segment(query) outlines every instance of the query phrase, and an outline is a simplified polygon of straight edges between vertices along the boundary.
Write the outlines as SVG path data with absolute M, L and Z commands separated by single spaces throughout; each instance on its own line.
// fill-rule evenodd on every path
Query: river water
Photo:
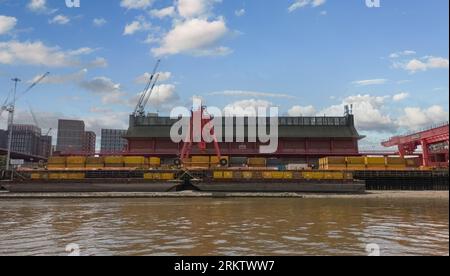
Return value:
M 79 247 L 80 255 L 367 255 L 367 244 L 374 244 L 381 255 L 449 255 L 449 200 L 389 199 L 276 199 L 272 198 L 250 199 L 245 198 L 237 199 L 178 198 L 174 199 L 98 199 L 0 200 L 0 255 L 67 255 L 66 246 L 74 243 Z

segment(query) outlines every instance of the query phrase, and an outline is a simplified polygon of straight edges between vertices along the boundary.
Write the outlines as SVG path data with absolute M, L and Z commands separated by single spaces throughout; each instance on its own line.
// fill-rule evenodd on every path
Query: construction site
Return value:
M 359 150 L 359 141 L 364 138 L 356 128 L 351 106 L 346 106 L 342 117 L 278 117 L 278 146 L 276 151 L 269 154 L 260 152 L 260 147 L 263 143 L 251 141 L 248 132 L 250 118 L 222 118 L 232 120 L 234 127 L 241 122 L 246 134 L 244 141 L 225 142 L 225 137 L 215 137 L 214 126 L 210 131 L 214 138 L 211 143 L 204 140 L 193 142 L 194 117 L 199 117 L 202 129 L 214 119 L 203 105 L 192 109 L 186 139 L 177 143 L 171 139 L 170 132 L 177 120 L 154 113 L 146 113 L 146 106 L 158 80 L 158 62 L 143 91 L 134 111 L 129 118 L 129 128 L 119 138 L 126 139 L 126 146 L 116 151 L 95 151 L 95 134 L 84 131 L 84 122 L 78 132 L 70 132 L 67 147 L 57 146 L 58 150 L 51 156 L 29 157 L 35 161 L 31 166 L 12 166 L 11 157 L 27 159 L 20 151 L 13 151 L 14 110 L 17 99 L 15 93 L 11 101 L 6 101 L 1 110 L 9 112 L 7 148 L 0 149 L 6 154 L 6 166 L 2 173 L 3 180 L 0 185 L 3 190 L 13 192 L 162 192 L 189 190 L 216 192 L 306 192 L 329 193 L 363 193 L 369 190 L 448 190 L 449 144 L 449 127 L 447 123 L 417 132 L 391 138 L 380 144 L 391 150 L 383 152 L 363 152 Z M 87 150 L 84 146 L 74 147 L 71 143 L 75 140 L 83 141 L 88 137 Z M 26 93 L 46 77 L 48 73 L 29 87 L 22 95 Z M 15 91 L 19 80 L 14 78 Z M 58 142 L 63 141 L 63 135 L 59 134 Z M 72 121 L 67 124 L 78 124 Z

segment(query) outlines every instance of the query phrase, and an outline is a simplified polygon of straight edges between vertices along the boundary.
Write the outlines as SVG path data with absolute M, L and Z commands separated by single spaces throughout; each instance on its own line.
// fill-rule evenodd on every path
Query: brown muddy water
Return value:
M 90 199 L 0 200 L 0 255 L 67 255 L 67 246 L 78 247 L 80 255 L 264 255 L 367 255 L 367 246 L 375 244 L 381 255 L 449 255 L 449 199 L 312 199 L 250 198 L 226 199 L 192 198 L 161 199 Z

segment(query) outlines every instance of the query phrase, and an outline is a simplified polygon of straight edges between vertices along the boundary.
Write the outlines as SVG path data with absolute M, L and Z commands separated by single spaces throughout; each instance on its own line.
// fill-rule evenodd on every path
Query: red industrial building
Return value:
M 317 163 L 319 157 L 359 155 L 358 144 L 359 140 L 363 138 L 355 128 L 353 115 L 349 114 L 341 117 L 279 117 L 279 137 L 278 150 L 272 154 L 259 154 L 260 143 L 243 142 L 219 143 L 220 151 L 223 156 L 238 157 L 272 157 L 292 161 L 313 164 Z M 173 158 L 178 157 L 183 147 L 183 143 L 173 143 L 170 137 L 170 131 L 172 127 L 178 120 L 174 120 L 168 117 L 159 117 L 156 113 L 145 116 L 131 115 L 128 131 L 124 138 L 128 140 L 128 149 L 126 154 L 153 156 L 159 156 L 165 158 Z M 213 142 L 206 145 L 206 151 L 202 152 L 194 146 L 190 155 L 215 155 L 216 153 Z M 245 125 L 247 134 L 247 119 Z

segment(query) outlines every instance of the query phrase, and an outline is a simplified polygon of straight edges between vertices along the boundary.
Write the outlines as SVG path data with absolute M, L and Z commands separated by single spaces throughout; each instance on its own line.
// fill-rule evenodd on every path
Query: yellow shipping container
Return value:
M 365 157 L 349 157 L 345 158 L 347 159 L 347 164 L 350 165 L 365 165 Z
M 104 158 L 102 157 L 88 157 L 86 160 L 86 165 L 90 164 L 94 164 L 99 165 L 99 164 L 103 165 L 104 163 Z
M 222 157 L 219 159 L 217 156 L 213 155 L 215 156 L 211 156 L 210 159 L 210 163 L 213 164 L 220 164 L 220 160 L 221 159 L 224 159 L 228 161 L 229 164 L 229 157 L 227 156 L 220 156 Z
M 369 166 L 382 166 L 386 165 L 386 158 L 384 157 L 366 157 L 366 164 Z
M 284 172 L 283 174 L 283 178 L 286 179 L 291 179 L 295 178 L 293 176 L 293 172 Z
M 49 170 L 56 169 L 65 169 L 66 165 L 67 164 L 48 164 L 47 167 Z
M 272 172 L 272 179 L 284 179 L 284 172 L 281 172 L 276 171 Z
M 149 160 L 149 165 L 153 167 L 159 167 L 161 164 L 161 159 L 158 157 L 150 157 Z
M 269 172 L 265 171 L 263 172 L 262 173 L 262 177 L 265 179 L 272 179 L 272 172 Z
M 161 175 L 161 179 L 164 180 L 174 180 L 175 178 L 175 174 L 173 173 L 162 173 Z
M 303 177 L 303 178 L 308 179 L 321 180 L 325 178 L 324 172 L 304 172 L 302 173 Z
M 223 177 L 223 172 L 221 171 L 214 171 L 213 174 L 213 178 L 216 179 L 222 179 Z
M 153 173 L 145 173 L 144 175 L 144 179 L 151 180 L 153 179 Z
M 333 180 L 343 180 L 344 178 L 344 173 L 342 172 L 324 172 L 324 179 Z
M 124 162 L 124 158 L 121 156 L 109 156 L 104 158 L 104 161 L 106 165 L 111 164 L 123 164 Z
M 406 160 L 405 158 L 406 164 L 409 167 L 417 167 L 415 168 L 419 167 L 420 161 L 420 159 L 418 158 L 407 158 Z
M 210 161 L 210 157 L 208 156 L 193 156 L 192 159 L 192 163 L 208 163 L 208 165 Z
M 391 165 L 406 165 L 406 162 L 404 158 L 400 157 L 388 157 L 387 160 L 386 164 L 390 166 Z
M 321 167 L 321 169 L 326 170 L 335 170 L 339 171 L 340 170 L 344 171 L 347 170 L 347 166 L 345 165 L 325 165 Z
M 248 158 L 248 161 L 247 162 L 249 166 L 266 166 L 267 162 L 268 161 L 264 158 Z
M 38 180 L 42 178 L 40 173 L 32 173 L 30 176 L 31 179 L 34 180 Z
M 146 159 L 145 157 L 141 156 L 127 156 L 123 158 L 125 164 L 145 164 L 147 160 Z
M 344 157 L 327 157 L 319 160 L 319 163 L 323 165 L 332 165 L 330 164 L 337 165 L 345 165 L 346 163 L 346 158 Z
M 57 157 L 49 157 L 48 162 L 48 164 L 64 164 L 65 166 L 66 161 L 66 157 L 61 157 L 55 156 Z
M 50 173 L 49 175 L 49 179 L 52 180 L 57 180 L 61 179 L 60 174 L 58 173 Z
M 253 173 L 251 172 L 243 172 L 243 178 L 248 179 L 252 179 L 253 177 Z
M 230 179 L 234 178 L 233 172 L 231 171 L 225 171 L 223 174 L 224 179 Z
M 69 165 L 84 165 L 86 162 L 86 157 L 80 156 L 69 156 L 71 157 L 67 157 L 66 162 Z

